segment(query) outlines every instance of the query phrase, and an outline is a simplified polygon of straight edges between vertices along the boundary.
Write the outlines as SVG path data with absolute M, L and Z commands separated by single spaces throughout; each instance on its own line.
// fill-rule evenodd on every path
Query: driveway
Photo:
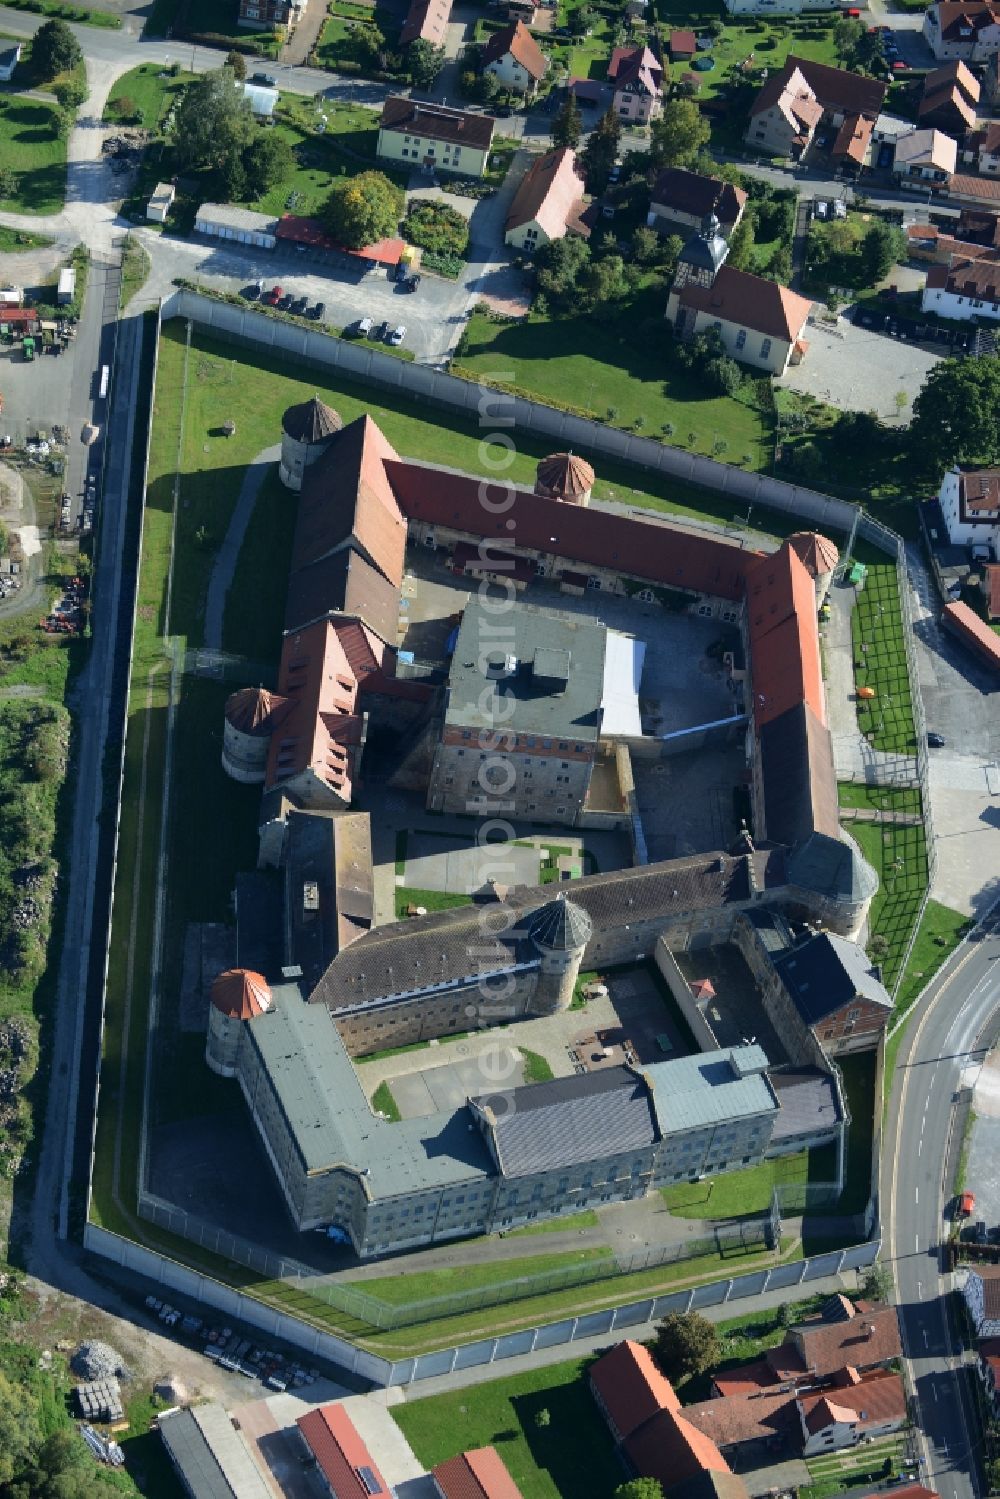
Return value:
M 802 391 L 844 410 L 876 411 L 883 421 L 895 423 L 908 418 L 912 402 L 940 357 L 912 343 L 856 326 L 842 318 L 838 324 L 838 334 L 825 331 L 818 322 L 810 320 L 805 333 L 809 348 L 802 365 L 790 368 L 782 380 L 787 388 Z M 901 414 L 895 395 L 902 390 L 908 401 Z

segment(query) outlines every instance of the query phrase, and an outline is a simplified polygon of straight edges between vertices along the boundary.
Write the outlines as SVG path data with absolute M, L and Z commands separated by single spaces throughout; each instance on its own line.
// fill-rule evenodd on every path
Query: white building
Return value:
M 195 232 L 205 235 L 265 249 L 274 249 L 276 244 L 276 232 L 278 221 L 275 217 L 227 204 L 204 203 L 196 212 Z
M 147 221 L 164 224 L 174 201 L 176 193 L 175 184 L 168 182 L 162 182 L 157 184 L 153 193 L 147 203 L 146 212 Z
M 939 183 L 946 182 L 956 171 L 958 149 L 956 140 L 936 129 L 925 128 L 914 130 L 896 140 L 893 172 L 897 177 Z
M 928 271 L 921 302 L 921 309 L 954 320 L 1000 320 L 1000 250 L 990 250 L 971 258 L 953 256 L 949 265 L 933 265 Z
M 749 15 L 784 16 L 798 15 L 806 11 L 812 12 L 823 11 L 839 11 L 843 8 L 839 0 L 725 0 L 725 8 L 730 15 L 743 16 Z M 867 0 L 861 0 L 861 8 L 867 8 Z
M 66 267 L 60 271 L 57 288 L 57 304 L 64 305 L 73 302 L 76 292 L 76 270 L 71 267 Z
M 254 116 L 263 119 L 270 119 L 273 115 L 279 99 L 279 92 L 276 88 L 245 82 L 243 86 L 244 97 L 249 101 Z
M 861 1441 L 876 1440 L 901 1429 L 906 1423 L 907 1416 L 905 1390 L 900 1375 L 879 1370 L 874 1377 L 862 1379 L 855 1368 L 844 1370 L 843 1382 L 816 1394 L 801 1397 L 796 1401 L 803 1435 L 803 1455 L 807 1457 L 855 1446 Z
M 938 500 L 950 543 L 960 546 L 986 546 L 992 548 L 995 556 L 1000 556 L 1000 469 L 963 469 L 957 464 L 943 475 Z
M 1000 1265 L 982 1264 L 967 1266 L 962 1294 L 979 1339 L 1000 1337 Z
M 922 34 L 938 60 L 984 61 L 1000 50 L 1000 7 L 987 0 L 974 0 L 969 5 L 959 0 L 939 0 L 939 3 L 930 5 L 925 14 Z
M 547 71 L 548 59 L 522 21 L 518 19 L 501 30 L 493 33 L 482 52 L 483 72 L 491 74 L 502 87 L 527 95 L 534 92 Z
M 10 82 L 21 56 L 22 44 L 18 43 L 0 52 L 0 82 Z

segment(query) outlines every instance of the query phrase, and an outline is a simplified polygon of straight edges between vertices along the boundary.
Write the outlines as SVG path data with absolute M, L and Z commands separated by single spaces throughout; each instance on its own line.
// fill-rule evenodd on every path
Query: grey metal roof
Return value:
M 772 1144 L 787 1138 L 798 1137 L 814 1130 L 831 1129 L 844 1117 L 835 1080 L 831 1075 L 815 1069 L 790 1069 L 770 1069 L 769 1077 L 780 1106 L 772 1137 Z
M 865 951 L 855 943 L 829 932 L 822 932 L 773 959 L 775 968 L 807 1024 L 815 1024 L 859 996 L 886 1009 L 892 1009 L 892 1000 L 875 972 Z
M 846 832 L 838 839 L 818 832 L 811 835 L 789 855 L 787 867 L 789 884 L 838 899 L 855 903 L 872 897 L 878 889 L 878 877 Z
M 531 924 L 531 937 L 536 943 L 553 951 L 567 951 L 579 947 L 585 947 L 592 935 L 592 925 L 586 912 L 576 905 L 562 891 L 555 899 L 541 909 Z
M 157 1423 L 165 1446 L 188 1492 L 196 1499 L 272 1499 L 269 1487 L 254 1463 L 225 1410 L 214 1402 L 162 1415 Z
M 767 1079 L 768 1060 L 761 1046 L 753 1044 L 689 1056 L 646 1066 L 643 1071 L 649 1084 L 661 1134 L 666 1135 L 751 1116 L 772 1113 L 778 1109 L 778 1103 Z
M 784 919 L 777 912 L 758 907 L 746 912 L 746 918 L 754 928 L 761 945 L 771 955 L 784 952 L 791 944 L 791 938 Z
M 520 734 L 587 743 L 596 741 L 600 727 L 606 635 L 605 626 L 587 618 L 520 604 L 503 617 L 503 635 L 499 634 L 495 611 L 486 612 L 476 597 L 464 611 L 450 671 L 445 722 L 452 727 L 491 730 L 501 726 L 506 734 Z M 549 675 L 561 659 L 563 678 Z M 492 660 L 489 674 L 485 669 L 487 655 Z
M 696 268 L 708 270 L 714 274 L 719 270 L 727 258 L 729 250 L 728 243 L 722 235 L 719 221 L 713 211 L 703 223 L 701 230 L 684 247 L 678 259 Z
M 325 1006 L 304 1004 L 294 983 L 274 986 L 272 1010 L 249 1024 L 250 1039 L 268 1073 L 305 1169 L 309 1172 L 325 1171 L 339 1165 L 358 1171 L 368 1168 L 373 1197 L 384 1198 L 460 1181 L 480 1179 L 492 1173 L 489 1155 L 465 1108 L 391 1124 L 374 1116 L 329 1010 Z
M 201 205 L 196 212 L 196 224 L 201 222 L 217 226 L 268 234 L 274 234 L 279 221 L 276 217 L 233 205 L 207 202 Z
M 658 1138 L 648 1092 L 643 1079 L 626 1067 L 615 1067 L 499 1092 L 469 1101 L 493 1139 L 500 1168 L 506 1178 L 563 1168 L 649 1146 Z

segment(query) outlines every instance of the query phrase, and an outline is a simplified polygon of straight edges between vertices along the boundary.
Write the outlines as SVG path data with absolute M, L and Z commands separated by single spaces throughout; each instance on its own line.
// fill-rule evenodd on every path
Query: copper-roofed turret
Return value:
M 561 452 L 552 454 L 542 459 L 537 466 L 535 492 L 543 497 L 557 499 L 574 504 L 585 505 L 589 502 L 595 479 L 595 470 L 585 459 L 571 452 Z
M 333 436 L 343 428 L 343 421 L 336 411 L 315 396 L 308 401 L 290 406 L 283 414 L 282 431 L 296 441 L 312 444 Z
M 253 1018 L 271 1008 L 272 1000 L 270 986 L 260 973 L 249 969 L 229 969 L 220 974 L 213 983 L 210 996 L 212 1006 L 227 1018 L 244 1020 Z
M 222 764 L 227 776 L 246 784 L 259 784 L 264 782 L 271 734 L 277 725 L 287 714 L 292 704 L 290 699 L 258 686 L 243 688 L 233 693 L 226 701 L 224 714 Z
M 225 719 L 238 732 L 250 735 L 268 735 L 273 727 L 273 716 L 277 709 L 284 707 L 288 700 L 262 687 L 247 687 L 232 693 L 225 703 Z

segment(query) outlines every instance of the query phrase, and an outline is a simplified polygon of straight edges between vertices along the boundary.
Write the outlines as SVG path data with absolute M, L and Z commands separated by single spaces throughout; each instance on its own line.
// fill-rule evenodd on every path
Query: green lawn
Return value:
M 842 782 L 838 784 L 838 801 L 842 808 L 860 808 L 891 812 L 919 813 L 921 809 L 921 796 L 918 788 L 901 788 L 881 786 L 870 786 L 858 783 Z
M 13 93 L 0 96 L 0 162 L 17 174 L 17 187 L 13 196 L 0 199 L 0 209 L 17 213 L 47 215 L 59 212 L 63 206 L 66 180 L 66 142 L 57 136 L 55 126 L 58 111 L 53 105 Z
M 678 1184 L 661 1189 L 661 1195 L 672 1213 L 683 1218 L 716 1219 L 754 1215 L 765 1212 L 770 1208 L 773 1189 L 777 1185 L 813 1183 L 826 1184 L 835 1179 L 835 1156 L 831 1145 L 764 1162 L 756 1166 L 718 1175 L 710 1180 Z
M 896 999 L 897 1010 L 902 1012 L 906 1010 L 957 946 L 970 924 L 970 919 L 931 898 L 927 904 Z
M 765 67 L 771 72 L 780 69 L 789 53 L 832 66 L 840 66 L 831 24 L 815 24 L 787 17 L 775 18 L 774 23 L 753 19 L 741 24 L 725 17 L 726 24 L 721 37 L 715 41 L 710 54 L 717 64 L 713 70 L 699 74 L 701 85 L 697 96 L 700 101 L 710 99 L 726 89 L 730 81 L 726 75 L 731 67 L 744 63 L 752 53 L 754 57 L 754 78 L 759 80 L 760 70 Z M 692 71 L 690 62 L 668 63 L 667 76 L 677 80 L 686 72 Z M 689 13 L 681 20 L 682 11 L 671 15 L 671 25 L 698 26 Z M 710 11 L 714 8 L 707 4 L 699 10 Z M 741 122 L 740 130 L 745 129 L 745 122 Z
M 406 909 L 410 905 L 422 907 L 427 911 L 441 911 L 471 904 L 471 896 L 431 890 L 425 890 L 409 887 L 397 887 L 395 893 L 395 904 L 397 920 L 405 917 Z
M 466 1449 L 494 1444 L 525 1499 L 609 1499 L 625 1477 L 606 1426 L 596 1409 L 586 1379 L 586 1362 L 575 1359 L 432 1398 L 412 1399 L 391 1408 L 391 1414 L 420 1461 L 428 1469 Z M 549 1423 L 540 1426 L 537 1418 L 542 1410 L 548 1411 Z
M 565 1274 L 572 1284 L 572 1272 L 581 1265 L 592 1265 L 611 1258 L 610 1248 L 599 1246 L 557 1253 L 541 1254 L 497 1262 L 488 1262 L 423 1271 L 409 1271 L 404 1274 L 344 1282 L 389 1306 L 405 1306 L 421 1300 L 461 1296 L 495 1288 L 499 1281 L 510 1282 L 514 1280 Z
M 886 1477 L 886 1461 L 890 1464 L 888 1471 L 892 1472 L 905 1450 L 905 1437 L 900 1433 L 873 1442 L 867 1446 L 819 1455 L 806 1461 L 812 1483 L 799 1489 L 799 1499 L 825 1499 L 855 1487 L 868 1487 Z
M 364 106 L 336 103 L 327 99 L 316 101 L 296 95 L 282 94 L 273 131 L 288 140 L 296 156 L 296 169 L 290 177 L 262 196 L 251 201 L 251 207 L 260 212 L 277 214 L 292 212 L 303 215 L 315 214 L 329 194 L 333 178 L 367 170 L 375 165 L 378 129 L 376 112 Z M 380 167 L 402 186 L 405 182 L 405 175 Z M 317 133 L 321 111 L 326 118 L 325 131 Z
M 895 563 L 870 549 L 863 557 L 868 569 L 864 583 L 858 590 L 852 620 L 855 686 L 875 689 L 875 698 L 857 701 L 858 726 L 875 749 L 904 754 L 916 753 L 916 740 L 904 642 L 904 624 L 901 612 Z
M 45 236 L 22 230 L 16 230 L 0 225 L 0 254 L 21 253 L 34 249 L 43 249 L 52 245 L 53 241 Z
M 135 122 L 148 131 L 155 132 L 162 124 L 169 109 L 178 99 L 195 74 L 181 73 L 175 76 L 157 64 L 147 63 L 133 69 L 117 79 L 110 92 L 104 113 L 104 120 L 113 123 L 122 117 L 114 107 L 116 102 L 126 97 L 134 102 L 139 119 Z
M 557 404 L 571 404 L 604 420 L 610 407 L 614 409 L 614 424 L 628 428 L 641 418 L 643 435 L 659 437 L 668 423 L 672 444 L 711 456 L 717 440 L 726 442 L 725 461 L 756 470 L 766 465 L 767 439 L 760 413 L 729 397 L 704 397 L 693 385 L 690 375 L 673 365 L 669 344 L 660 327 L 640 336 L 630 319 L 620 332 L 584 318 L 551 319 L 534 315 L 517 324 L 497 324 L 476 313 L 470 320 L 459 367 L 477 378 L 515 387 L 526 395 Z
M 592 1209 L 585 1209 L 580 1212 L 546 1220 L 507 1231 L 506 1238 L 531 1236 L 556 1232 L 567 1232 L 596 1227 L 601 1223 L 597 1212 Z
M 874 897 L 869 914 L 869 938 L 877 935 L 885 939 L 888 949 L 879 959 L 886 987 L 892 992 L 899 974 L 905 951 L 928 881 L 925 835 L 923 826 L 878 825 L 853 821 L 848 826 L 850 834 L 859 845 L 866 859 L 879 876 L 879 888 Z
M 122 260 L 121 305 L 123 309 L 127 307 L 133 296 L 141 289 L 148 277 L 151 266 L 150 257 L 142 244 L 130 236 L 127 241 Z
M 524 1066 L 524 1083 L 539 1083 L 551 1080 L 554 1074 L 550 1065 L 545 1057 L 532 1051 L 520 1048 Z
M 374 1110 L 383 1114 L 390 1120 L 394 1122 L 399 1122 L 402 1116 L 387 1082 L 382 1082 L 372 1095 L 372 1105 Z
M 365 35 L 376 29 L 391 41 L 398 33 L 402 13 L 386 12 L 380 7 L 373 8 L 345 4 L 335 0 L 335 4 L 330 6 L 315 52 L 315 61 L 318 66 L 335 71 L 370 74 L 374 66 L 370 50 L 364 43 Z

